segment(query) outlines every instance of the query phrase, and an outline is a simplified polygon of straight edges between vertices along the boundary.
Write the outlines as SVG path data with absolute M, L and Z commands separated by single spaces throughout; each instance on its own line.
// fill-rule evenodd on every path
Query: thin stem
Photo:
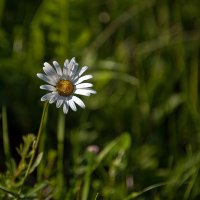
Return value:
M 43 130 L 43 134 L 41 135 L 39 144 L 38 145 L 38 151 L 40 152 L 44 152 L 45 148 L 46 136 L 46 130 Z M 37 181 L 40 182 L 42 178 L 42 174 L 44 170 L 45 166 L 45 163 L 43 162 L 41 162 L 37 169 Z M 46 124 L 48 116 L 48 109 L 45 115 L 44 122 L 44 124 Z
M 38 146 L 42 131 L 43 131 L 44 124 L 45 120 L 44 121 L 46 113 L 48 107 L 48 103 L 47 101 L 44 105 L 43 111 L 41 119 L 40 125 L 37 136 L 36 141 L 33 147 L 33 153 L 29 162 L 25 175 L 22 181 L 21 187 L 20 188 L 19 193 L 20 195 L 23 186 L 29 174 L 31 167 L 33 163 L 33 161 L 35 157 L 36 151 Z

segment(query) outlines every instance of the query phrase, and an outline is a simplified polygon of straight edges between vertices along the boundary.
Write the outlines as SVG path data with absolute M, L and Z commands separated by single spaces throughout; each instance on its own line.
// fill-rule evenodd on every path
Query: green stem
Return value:
M 45 150 L 45 145 L 46 139 L 47 133 L 46 135 L 46 130 L 43 130 L 43 133 L 40 138 L 40 141 L 38 145 L 38 151 L 40 152 L 44 152 Z M 42 174 L 44 171 L 45 166 L 45 162 L 41 162 L 37 169 L 37 181 L 40 182 L 42 178 Z M 46 124 L 48 116 L 48 109 L 47 111 L 44 118 L 44 124 Z
M 32 165 L 34 160 L 37 149 L 41 135 L 41 134 L 43 130 L 45 119 L 44 121 L 46 114 L 46 112 L 48 107 L 48 103 L 47 101 L 44 105 L 42 116 L 41 120 L 40 125 L 37 136 L 36 141 L 33 147 L 33 153 L 29 162 L 25 175 L 22 181 L 21 187 L 20 188 L 19 193 L 20 195 L 21 191 L 26 179 L 27 179 L 28 176 Z
M 58 122 L 57 132 L 58 148 L 58 152 L 57 169 L 58 170 L 57 177 L 57 184 L 58 182 L 57 196 L 59 198 L 61 198 L 62 194 L 64 181 L 63 176 L 63 166 L 64 148 L 64 144 L 65 126 L 65 118 L 64 113 L 60 111 L 59 113 Z

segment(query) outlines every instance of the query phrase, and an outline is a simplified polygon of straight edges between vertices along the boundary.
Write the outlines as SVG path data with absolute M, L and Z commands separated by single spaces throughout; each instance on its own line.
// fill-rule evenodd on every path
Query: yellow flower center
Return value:
M 66 80 L 61 80 L 57 83 L 56 88 L 57 92 L 62 96 L 69 96 L 73 93 L 74 89 L 74 85 L 70 82 L 72 81 Z

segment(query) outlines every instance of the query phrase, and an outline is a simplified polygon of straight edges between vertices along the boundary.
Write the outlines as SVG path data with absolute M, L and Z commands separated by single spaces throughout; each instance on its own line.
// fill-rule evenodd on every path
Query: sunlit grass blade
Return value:
M 160 183 L 152 185 L 138 192 L 134 192 L 129 195 L 129 196 L 122 200 L 129 200 L 134 199 L 139 196 L 145 193 L 146 192 L 150 191 L 151 190 L 159 187 L 164 186 L 170 183 L 171 182 L 162 182 L 164 183 Z

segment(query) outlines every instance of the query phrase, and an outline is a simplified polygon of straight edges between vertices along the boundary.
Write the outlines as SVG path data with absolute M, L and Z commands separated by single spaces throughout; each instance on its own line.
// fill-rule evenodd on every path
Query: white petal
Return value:
M 76 74 L 77 68 L 78 70 L 78 65 L 76 65 L 78 64 L 74 65 L 73 69 L 70 71 L 68 73 L 71 79 L 72 80 L 73 80 Z
M 55 68 L 58 75 L 61 76 L 63 75 L 62 72 L 61 68 L 58 62 L 57 61 L 53 61 L 53 64 Z
M 75 86 L 76 85 L 84 81 L 92 78 L 94 76 L 90 75 L 86 75 L 81 77 L 75 82 Z
M 67 114 L 68 112 L 69 106 L 67 102 L 65 101 L 63 105 L 63 110 L 64 114 Z
M 86 90 L 92 94 L 95 94 L 98 93 L 94 90 L 90 88 L 89 88 L 85 89 L 85 90 Z M 84 89 L 83 89 L 83 90 L 84 90 Z
M 44 71 L 50 80 L 50 78 L 53 79 L 56 83 L 59 79 L 58 75 L 54 69 L 49 63 L 45 62 L 44 64 L 45 68 L 44 66 L 43 68 Z
M 74 76 L 76 73 L 78 67 L 78 63 L 76 63 L 75 58 L 72 58 L 68 66 L 68 73 L 70 77 Z
M 77 80 L 88 68 L 89 67 L 85 66 L 83 67 L 79 70 L 77 71 L 75 76 L 73 77 L 73 81 L 76 82 Z
M 73 57 L 70 61 L 70 63 L 68 65 L 68 69 L 71 70 L 73 69 L 75 64 L 76 64 L 75 59 L 75 57 Z
M 64 78 L 68 77 L 68 72 L 69 64 L 69 60 L 67 58 L 64 63 L 63 71 L 63 75 L 66 77 Z
M 79 89 L 84 88 L 88 88 L 93 86 L 93 84 L 89 83 L 82 83 L 75 86 L 77 87 L 75 88 Z
M 42 95 L 41 101 L 46 101 L 51 99 L 55 94 L 53 93 L 49 93 L 47 94 L 43 96 Z
M 83 101 L 79 98 L 75 96 L 73 96 L 72 99 L 75 103 L 79 105 L 80 107 L 85 108 L 85 105 Z
M 82 89 L 77 89 L 73 92 L 76 94 L 87 96 L 90 96 L 90 92 L 87 91 Z
M 67 61 L 66 59 L 64 63 L 63 74 L 69 78 L 69 76 L 72 80 L 73 75 L 74 77 L 76 71 L 77 71 L 78 64 L 76 63 L 75 58 L 72 58 L 69 63 L 68 59 Z
M 67 68 L 68 68 L 69 60 L 67 58 L 64 63 L 64 67 Z
M 68 77 L 68 72 L 66 68 L 63 68 L 63 75 L 66 77 Z
M 85 66 L 81 68 L 78 72 L 78 76 L 80 77 L 88 68 L 89 67 Z
M 54 69 L 49 63 L 45 62 L 44 65 L 43 69 L 46 74 L 49 75 L 53 75 L 57 76 L 58 75 Z
M 78 68 L 78 63 L 74 63 L 72 70 L 72 73 L 75 75 Z
M 77 89 L 73 92 L 76 94 L 80 94 L 87 96 L 91 96 L 89 95 L 85 95 L 85 94 L 89 93 L 90 94 L 96 94 L 96 91 L 92 89 L 88 88 L 84 89 Z
M 55 91 L 57 89 L 51 85 L 42 85 L 41 84 L 40 89 L 42 89 L 50 91 Z
M 53 79 L 52 79 L 49 77 L 41 73 L 37 73 L 37 77 L 46 82 L 52 85 L 56 85 L 56 81 Z
M 49 100 L 50 105 L 51 104 L 55 102 L 57 100 L 58 96 L 57 92 L 56 92 L 53 97 Z
M 59 98 L 61 99 L 58 99 L 56 103 L 56 107 L 58 108 L 62 105 L 64 101 L 63 98 Z
M 71 99 L 68 101 L 69 105 L 73 111 L 77 111 L 76 105 L 75 104 L 73 100 Z

